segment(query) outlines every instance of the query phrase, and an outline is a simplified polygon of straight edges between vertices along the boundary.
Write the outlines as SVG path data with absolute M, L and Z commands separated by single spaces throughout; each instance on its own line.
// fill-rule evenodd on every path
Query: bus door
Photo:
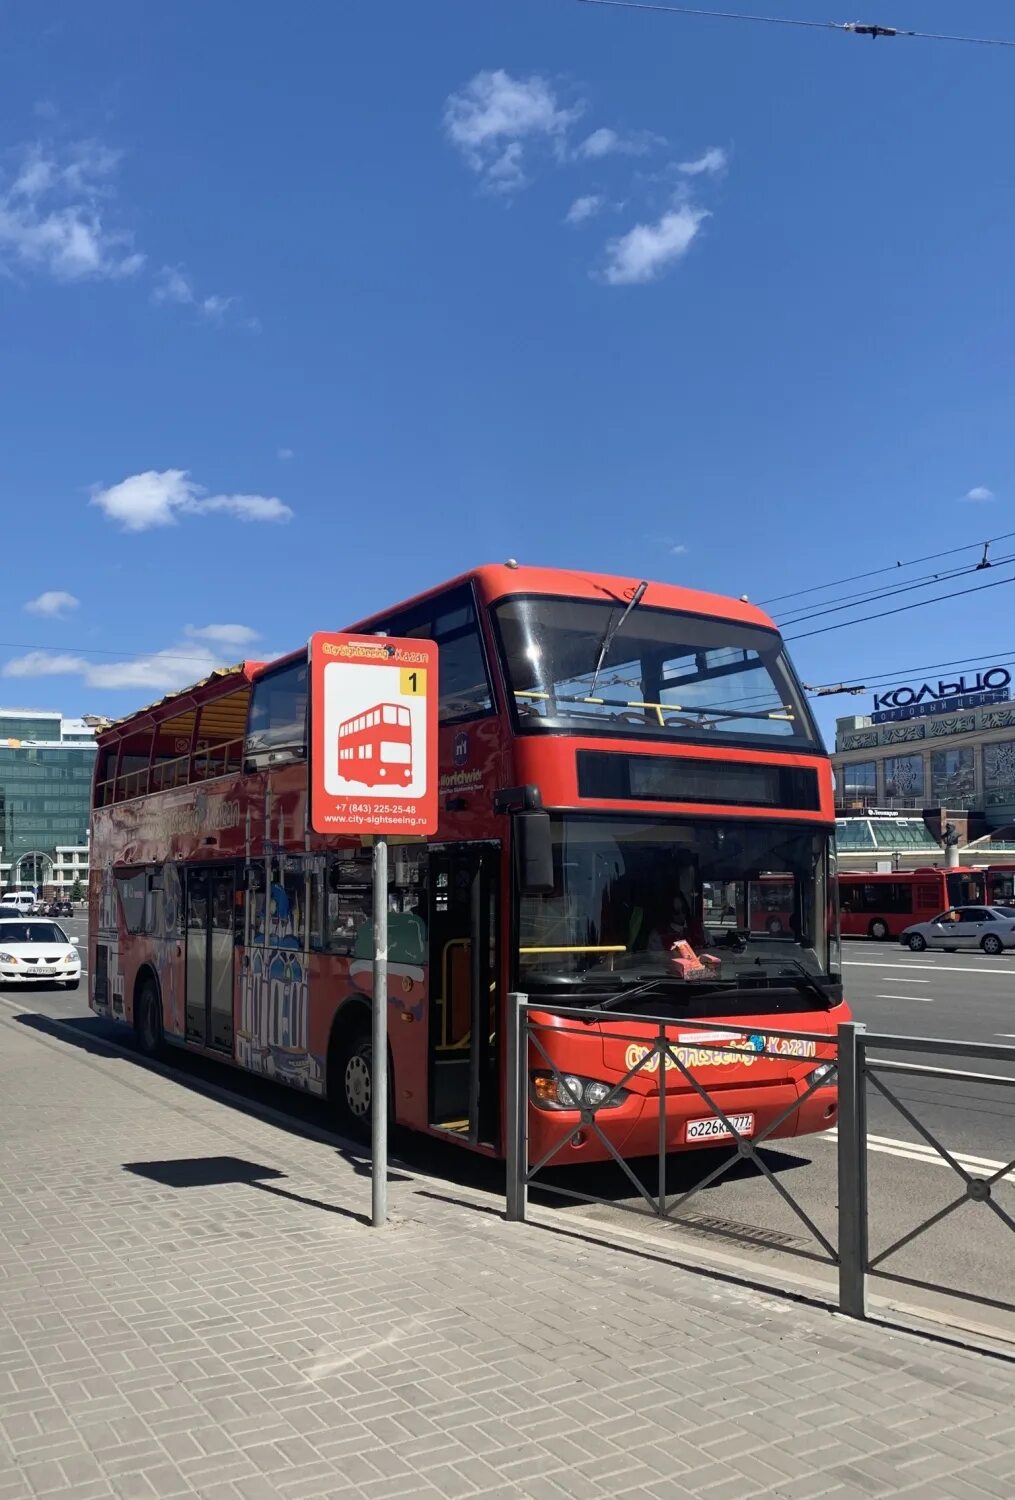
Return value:
M 430 991 L 428 1036 L 429 1122 L 473 1143 L 497 1144 L 499 1131 L 497 945 L 497 904 L 500 846 L 494 842 L 431 846 L 429 872 Z
M 233 1049 L 234 935 L 235 871 L 231 868 L 188 869 L 186 879 L 186 1040 L 200 1046 L 224 1050 L 231 1054 Z

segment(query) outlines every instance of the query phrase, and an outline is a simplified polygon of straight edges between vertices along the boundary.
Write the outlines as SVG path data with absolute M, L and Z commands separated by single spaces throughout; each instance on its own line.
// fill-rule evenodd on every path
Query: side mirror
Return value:
M 524 894 L 538 894 L 552 891 L 555 886 L 550 818 L 547 812 L 540 810 L 527 810 L 516 813 L 512 821 L 516 855 L 516 867 L 520 891 Z
M 76 936 L 72 936 L 70 940 L 72 946 L 76 947 L 80 946 L 80 939 Z

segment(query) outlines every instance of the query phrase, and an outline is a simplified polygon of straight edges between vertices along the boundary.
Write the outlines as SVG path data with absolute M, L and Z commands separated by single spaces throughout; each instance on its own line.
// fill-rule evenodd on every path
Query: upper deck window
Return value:
M 372 628 L 393 637 L 414 637 L 436 641 L 439 648 L 439 718 L 442 723 L 489 713 L 492 707 L 492 699 L 484 652 L 471 592 L 468 586 L 461 586 L 389 617 Z
M 301 755 L 306 753 L 307 690 L 307 663 L 304 658 L 266 674 L 253 685 L 245 746 L 246 757 L 262 757 L 285 750 Z
M 821 748 L 821 741 L 778 634 L 774 631 L 733 621 L 637 605 L 613 636 L 596 680 L 596 667 L 606 634 L 617 624 L 626 604 L 592 600 L 543 597 L 516 598 L 498 605 L 494 610 L 509 685 L 520 730 L 582 733 L 587 735 L 622 734 L 701 742 L 739 742 L 774 748 Z

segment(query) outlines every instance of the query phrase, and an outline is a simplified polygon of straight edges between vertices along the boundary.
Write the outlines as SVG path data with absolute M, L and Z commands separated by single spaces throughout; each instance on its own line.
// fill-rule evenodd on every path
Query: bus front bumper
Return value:
M 821 1085 L 805 1098 L 807 1080 L 749 1087 L 725 1087 L 708 1090 L 713 1106 L 694 1091 L 669 1092 L 665 1097 L 666 1112 L 664 1138 L 666 1153 L 737 1145 L 735 1139 L 714 1107 L 718 1106 L 740 1134 L 752 1139 L 763 1136 L 766 1141 L 817 1133 L 834 1128 L 837 1122 L 837 1087 Z M 618 1107 L 597 1109 L 589 1122 L 579 1110 L 529 1108 L 529 1169 L 542 1162 L 549 1167 L 612 1161 L 614 1152 L 624 1159 L 658 1156 L 660 1147 L 659 1095 L 629 1095 Z

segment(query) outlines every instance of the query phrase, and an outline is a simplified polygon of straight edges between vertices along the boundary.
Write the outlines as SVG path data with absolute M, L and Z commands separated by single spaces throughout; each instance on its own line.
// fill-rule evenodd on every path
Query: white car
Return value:
M 57 983 L 69 989 L 77 989 L 80 983 L 82 967 L 77 938 L 69 938 L 60 925 L 49 920 L 27 917 L 15 919 L 0 919 L 0 986 L 35 982 L 52 984 Z
M 900 934 L 899 942 L 916 953 L 929 948 L 942 948 L 948 951 L 964 949 L 980 949 L 987 954 L 996 955 L 1015 947 L 1015 907 L 994 907 L 969 906 L 949 909 L 930 921 L 911 925 Z

